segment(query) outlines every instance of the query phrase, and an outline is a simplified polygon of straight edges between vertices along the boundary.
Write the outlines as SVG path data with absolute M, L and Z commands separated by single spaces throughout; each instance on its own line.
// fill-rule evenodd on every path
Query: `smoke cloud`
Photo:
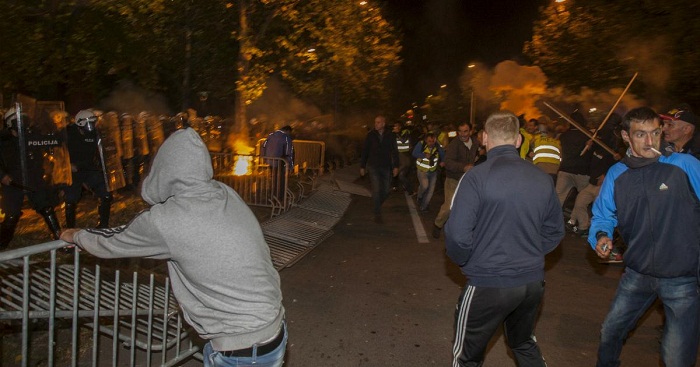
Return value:
M 111 111 L 126 112 L 135 115 L 143 111 L 148 111 L 157 115 L 163 114 L 167 116 L 171 114 L 167 104 L 166 99 L 162 96 L 145 90 L 139 87 L 135 86 L 130 81 L 121 81 L 106 99 L 102 100 L 99 104 L 99 108 L 105 111 Z
M 595 90 L 588 88 L 583 88 L 577 93 L 572 93 L 559 86 L 548 86 L 548 79 L 542 70 L 536 66 L 523 66 L 512 60 L 508 60 L 497 64 L 492 70 L 479 64 L 470 68 L 466 67 L 461 79 L 462 90 L 468 95 L 473 92 L 476 100 L 475 104 L 478 118 L 481 122 L 492 112 L 498 109 L 510 110 L 517 115 L 524 114 L 526 119 L 533 118 L 558 118 L 555 114 L 545 107 L 542 102 L 548 102 L 558 107 L 563 111 L 572 112 L 577 109 L 582 112 L 589 122 L 594 123 L 601 121 L 608 113 L 622 93 L 629 80 L 625 80 L 621 86 L 606 90 Z M 640 99 L 628 91 L 621 100 L 614 112 L 623 114 L 630 109 L 645 104 L 645 101 Z M 664 82 L 664 72 L 660 72 L 656 80 L 660 83 Z M 637 57 L 635 62 L 641 63 L 646 59 L 642 57 Z

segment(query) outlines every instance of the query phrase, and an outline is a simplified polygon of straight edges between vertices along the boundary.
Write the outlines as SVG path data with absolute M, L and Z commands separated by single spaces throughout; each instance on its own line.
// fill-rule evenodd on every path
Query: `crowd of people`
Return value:
M 430 125 L 412 127 L 396 121 L 391 131 L 385 127 L 385 116 L 378 116 L 366 140 L 360 164 L 361 174 L 370 173 L 375 221 L 382 224 L 381 206 L 390 192 L 392 174 L 396 177 L 394 188 L 410 194 L 418 181 L 417 205 L 422 213 L 428 208 L 437 177 L 443 176 L 445 200 L 434 222 L 433 237 L 439 238 L 444 228 L 447 255 L 461 268 L 468 281 L 460 296 L 455 317 L 454 366 L 474 366 L 482 364 L 487 346 L 499 325 L 504 325 L 507 343 L 520 366 L 546 366 L 532 331 L 544 290 L 544 256 L 558 246 L 566 230 L 587 239 L 602 263 L 625 263 L 625 271 L 602 329 L 597 366 L 618 366 L 622 345 L 641 317 L 657 298 L 662 302 L 666 319 L 661 342 L 661 359 L 666 366 L 688 366 L 696 364 L 700 324 L 700 119 L 687 104 L 682 104 L 661 115 L 647 107 L 634 108 L 622 116 L 611 112 L 597 127 L 576 110 L 560 122 L 516 116 L 508 112 L 493 113 L 478 132 L 468 123 L 459 124 L 454 138 L 443 144 Z M 574 201 L 569 215 L 565 209 L 569 202 Z
M 593 126 L 578 112 L 562 117 L 567 123 L 548 122 L 500 111 L 492 114 L 479 130 L 468 123 L 459 123 L 453 135 L 428 124 L 420 127 L 396 121 L 390 130 L 383 115 L 377 116 L 362 149 L 359 174 L 371 177 L 374 222 L 383 223 L 381 207 L 394 188 L 415 196 L 420 211 L 426 214 L 438 180 L 444 185 L 444 201 L 434 221 L 433 237 L 439 238 L 444 230 L 446 255 L 459 267 L 468 280 L 459 297 L 455 314 L 454 366 L 482 365 L 490 339 L 502 324 L 507 342 L 519 366 L 546 366 L 533 331 L 544 292 L 544 256 L 556 248 L 567 230 L 586 238 L 597 255 L 605 261 L 625 262 L 625 271 L 601 331 L 598 366 L 617 366 L 624 341 L 656 298 L 662 301 L 666 321 L 661 342 L 661 359 L 667 367 L 695 365 L 700 334 L 700 153 L 698 117 L 688 105 L 681 105 L 662 115 L 647 107 L 634 108 L 622 116 L 612 114 L 598 126 Z M 204 349 L 205 367 L 243 363 L 278 366 L 283 363 L 287 334 L 279 281 L 258 221 L 235 191 L 214 179 L 207 141 L 180 114 L 172 132 L 137 127 L 148 115 L 139 115 L 135 124 L 129 115 L 82 110 L 69 125 L 65 114 L 58 113 L 47 127 L 35 122 L 25 133 L 19 126 L 32 119 L 11 108 L 4 115 L 4 128 L 0 137 L 3 222 L 1 226 L 3 249 L 12 237 L 25 195 L 45 219 L 53 237 L 72 243 L 102 258 L 137 256 L 168 260 L 173 289 L 191 325 L 207 343 Z M 109 228 L 109 206 L 112 190 L 135 182 L 124 169 L 137 154 L 154 157 L 140 193 L 151 209 L 136 216 L 128 225 Z M 85 187 L 101 198 L 97 228 L 60 230 L 54 211 L 56 197 L 54 186 L 64 191 L 67 215 Z M 268 149 L 292 160 L 291 128 L 284 127 L 270 134 Z M 571 192 L 578 192 L 570 216 L 566 217 L 563 209 Z M 124 146 L 125 125 L 132 128 L 131 147 Z M 53 156 L 52 170 L 47 171 L 44 158 L 48 151 Z M 118 131 L 122 138 L 117 145 L 110 134 Z M 201 244 L 200 251 L 189 251 L 192 242 Z M 62 148 L 72 159 L 60 162 Z M 108 163 L 110 156 L 119 158 L 117 166 Z M 108 152 L 125 148 L 134 154 Z M 627 248 L 624 254 L 616 251 L 623 242 Z M 134 164 L 133 176 L 144 172 Z M 209 269 L 231 269 L 212 273 Z
M 40 110 L 32 105 L 27 105 L 18 111 L 13 107 L 3 111 L 3 128 L 0 132 L 0 178 L 2 182 L 2 198 L 0 205 L 4 218 L 0 226 L 0 249 L 6 249 L 12 240 L 20 219 L 25 196 L 33 209 L 45 219 L 51 238 L 58 239 L 61 228 L 56 209 L 63 201 L 65 213 L 65 227 L 75 227 L 77 205 L 85 192 L 91 192 L 98 200 L 98 219 L 94 227 L 108 228 L 114 192 L 118 190 L 135 190 L 148 168 L 148 164 L 168 136 L 177 130 L 187 126 L 191 127 L 201 136 L 209 151 L 225 151 L 225 121 L 216 116 L 196 117 L 196 111 L 183 112 L 173 116 L 158 115 L 146 110 L 135 115 L 111 111 L 105 112 L 95 109 L 85 109 L 72 116 L 61 109 Z

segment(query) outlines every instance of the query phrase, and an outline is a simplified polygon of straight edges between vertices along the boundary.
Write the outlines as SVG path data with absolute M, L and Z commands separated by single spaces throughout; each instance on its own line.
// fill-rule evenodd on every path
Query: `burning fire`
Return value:
M 240 176 L 247 175 L 251 173 L 252 165 L 252 156 L 236 156 L 233 171 L 234 176 Z
M 253 147 L 249 146 L 247 136 L 240 134 L 230 134 L 228 143 L 232 148 L 236 155 L 233 170 L 233 175 L 238 176 L 248 175 L 252 173 L 253 160 L 253 156 L 247 155 L 252 153 L 254 149 Z

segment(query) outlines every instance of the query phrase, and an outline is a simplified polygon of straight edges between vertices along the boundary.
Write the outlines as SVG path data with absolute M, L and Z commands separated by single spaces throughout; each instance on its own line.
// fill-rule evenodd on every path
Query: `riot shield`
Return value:
M 67 146 L 67 135 L 66 130 L 68 114 L 64 110 L 64 105 L 62 101 L 37 101 L 35 108 L 35 116 L 30 128 L 32 132 L 31 136 L 37 136 L 34 134 L 48 138 L 48 141 L 55 137 L 55 144 L 51 143 L 44 148 L 42 153 L 45 176 L 45 181 L 53 185 L 70 185 L 72 181 L 71 167 L 70 158 Z
M 133 119 L 131 115 L 125 113 L 121 115 L 120 122 L 120 128 L 122 148 L 122 160 L 132 159 L 134 156 Z
M 122 149 L 120 135 L 120 128 L 117 114 L 114 112 L 108 112 L 99 119 L 97 125 L 97 142 L 100 161 L 103 171 L 107 189 L 111 192 L 127 186 L 121 161 L 122 157 Z
M 69 156 L 66 148 L 66 131 L 53 122 L 51 115 L 46 108 L 40 114 L 35 104 L 28 109 L 36 116 L 31 116 L 25 113 L 25 103 L 17 102 L 15 106 L 17 119 L 16 130 L 18 146 L 17 157 L 19 164 L 5 161 L 10 165 L 9 170 L 13 178 L 16 182 L 15 186 L 20 185 L 26 191 L 42 190 L 48 186 L 71 183 L 70 166 Z M 27 103 L 32 103 L 32 99 L 24 98 Z M 55 110 L 60 115 L 61 111 Z
M 144 111 L 139 114 L 134 125 L 133 137 L 134 141 L 135 155 L 140 157 L 144 157 L 149 155 L 150 151 L 149 149 L 147 128 L 146 130 L 147 121 L 151 115 Z
M 158 150 L 164 141 L 165 137 L 163 128 L 161 120 L 157 116 L 151 115 L 146 121 L 146 128 L 149 146 L 150 151 L 151 151 L 153 156 L 155 156 Z

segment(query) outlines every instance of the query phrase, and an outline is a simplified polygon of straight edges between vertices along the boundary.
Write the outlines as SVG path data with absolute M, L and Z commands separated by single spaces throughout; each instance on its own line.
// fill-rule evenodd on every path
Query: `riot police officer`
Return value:
M 18 108 L 11 108 L 4 115 L 4 128 L 0 133 L 0 180 L 2 184 L 2 201 L 0 207 L 5 215 L 4 221 L 0 225 L 0 250 L 5 249 L 13 238 L 17 225 L 22 214 L 22 205 L 26 194 L 33 209 L 44 218 L 53 239 L 58 239 L 61 229 L 53 207 L 58 204 L 58 197 L 57 192 L 53 185 L 45 180 L 44 161 L 44 154 L 48 148 L 62 144 L 59 138 L 49 135 L 42 135 L 27 128 L 30 124 L 29 117 L 19 110 L 19 118 L 22 122 L 21 127 L 18 122 Z M 20 147 L 20 142 L 24 142 L 24 147 Z
M 109 226 L 111 203 L 113 199 L 112 194 L 108 191 L 104 167 L 98 144 L 98 135 L 96 129 L 98 117 L 92 110 L 81 110 L 76 114 L 74 123 L 68 126 L 67 130 L 68 142 L 68 148 L 71 160 L 72 184 L 65 189 L 65 206 L 66 226 L 73 229 L 76 225 L 76 211 L 77 203 L 81 200 L 83 184 L 99 198 L 98 211 L 99 221 L 96 228 L 105 228 Z

